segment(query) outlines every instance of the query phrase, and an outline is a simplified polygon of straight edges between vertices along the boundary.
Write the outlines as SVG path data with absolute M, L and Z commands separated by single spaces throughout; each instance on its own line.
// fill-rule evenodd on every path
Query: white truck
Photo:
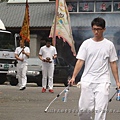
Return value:
M 14 55 L 15 45 L 16 43 L 14 38 L 11 32 L 8 31 L 7 32 L 4 24 L 1 20 L 0 18 L 0 84 L 2 84 L 7 80 L 6 75 L 8 71 L 9 68 L 14 67 L 14 63 L 16 59 L 15 59 Z

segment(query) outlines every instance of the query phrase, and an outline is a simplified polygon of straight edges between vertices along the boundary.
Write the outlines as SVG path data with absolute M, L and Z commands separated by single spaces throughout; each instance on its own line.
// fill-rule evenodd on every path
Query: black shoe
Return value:
M 26 88 L 27 87 L 24 87 L 20 88 L 20 90 L 25 90 Z

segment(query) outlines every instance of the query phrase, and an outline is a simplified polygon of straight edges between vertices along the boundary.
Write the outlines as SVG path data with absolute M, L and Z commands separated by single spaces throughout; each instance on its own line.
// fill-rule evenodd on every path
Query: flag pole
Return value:
M 56 4 L 55 15 L 55 19 L 54 23 L 55 21 L 54 28 L 53 37 L 52 41 L 52 45 L 55 46 L 56 42 L 56 30 L 57 18 L 58 12 L 59 0 L 56 0 Z

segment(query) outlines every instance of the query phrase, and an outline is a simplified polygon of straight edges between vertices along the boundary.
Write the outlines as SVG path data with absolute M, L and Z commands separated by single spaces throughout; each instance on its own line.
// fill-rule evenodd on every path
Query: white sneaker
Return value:
M 24 87 L 20 87 L 19 90 L 25 90 L 26 89 L 25 85 Z

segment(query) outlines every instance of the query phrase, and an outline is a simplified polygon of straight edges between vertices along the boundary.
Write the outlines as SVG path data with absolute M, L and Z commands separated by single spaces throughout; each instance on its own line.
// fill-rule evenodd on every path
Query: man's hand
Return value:
M 68 80 L 68 84 L 73 85 L 74 85 L 75 82 L 75 78 L 70 78 L 72 79 Z
M 118 89 L 120 89 L 120 82 L 117 82 L 116 84 Z
M 55 55 L 54 54 L 52 58 L 53 60 L 57 58 L 57 54 L 56 54 Z
M 46 59 L 42 59 L 43 62 L 46 62 Z
M 50 58 L 48 56 L 46 59 L 46 63 L 47 62 L 51 63 L 52 62 Z
M 22 54 L 25 54 L 29 59 L 30 53 L 27 53 L 23 50 L 22 49 Z
M 26 51 L 22 50 L 22 54 L 25 54 L 25 52 Z
M 22 62 L 25 60 L 22 58 L 17 59 L 20 60 Z

